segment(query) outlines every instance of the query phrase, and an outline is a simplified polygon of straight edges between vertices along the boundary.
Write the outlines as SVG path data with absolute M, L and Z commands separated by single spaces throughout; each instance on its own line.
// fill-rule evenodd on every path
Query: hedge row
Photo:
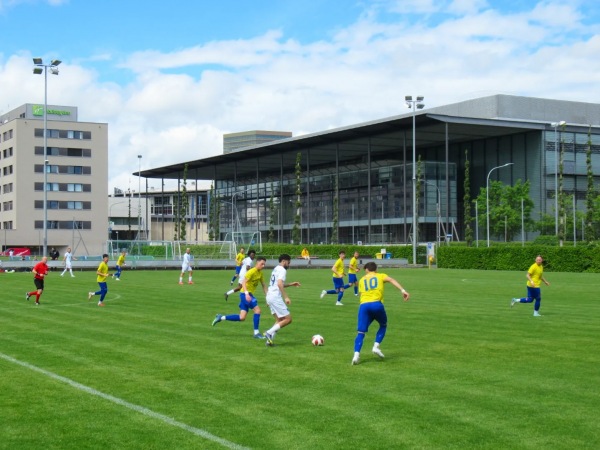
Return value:
M 480 247 L 443 246 L 438 249 L 437 261 L 440 268 L 474 269 L 483 270 L 527 270 L 534 261 L 537 255 L 541 255 L 544 259 L 544 266 L 545 270 L 556 272 L 583 272 L 600 273 L 600 249 L 596 246 L 558 247 L 554 246 L 536 245 L 521 246 L 517 245 L 503 245 L 504 246 Z

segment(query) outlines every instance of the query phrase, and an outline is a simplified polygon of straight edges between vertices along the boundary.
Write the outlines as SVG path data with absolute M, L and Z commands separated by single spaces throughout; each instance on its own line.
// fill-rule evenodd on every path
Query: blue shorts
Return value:
M 541 299 L 541 290 L 539 287 L 537 288 L 527 286 L 527 297 L 534 299 Z
M 338 290 L 339 289 L 344 287 L 344 281 L 343 277 L 341 278 L 333 277 L 332 280 L 333 278 L 334 289 Z
M 348 280 L 349 284 L 356 283 L 357 283 L 357 276 L 358 275 L 352 273 L 348 274 Z
M 240 293 L 240 302 L 239 306 L 240 310 L 244 310 L 247 312 L 251 309 L 257 308 L 258 304 L 258 303 L 256 299 L 252 293 L 250 293 L 251 299 L 249 303 L 246 299 L 246 294 L 244 293 Z
M 235 271 L 235 272 L 238 276 L 241 270 L 242 266 L 240 265 L 241 266 L 236 266 Z
M 360 305 L 358 313 L 358 322 L 357 331 L 366 333 L 371 323 L 375 320 L 382 326 L 387 326 L 387 315 L 383 303 L 377 301 L 375 302 L 364 303 Z

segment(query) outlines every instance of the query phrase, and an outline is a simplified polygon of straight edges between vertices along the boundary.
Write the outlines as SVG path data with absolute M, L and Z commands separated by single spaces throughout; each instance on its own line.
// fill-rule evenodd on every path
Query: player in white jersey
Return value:
M 72 260 L 76 260 L 76 258 L 72 255 L 70 246 L 64 255 L 63 261 L 64 260 L 65 267 L 62 273 L 61 274 L 61 278 L 68 270 L 70 273 L 71 277 L 74 277 L 72 269 Z
M 183 277 L 186 271 L 188 272 L 188 284 L 193 284 L 192 277 L 193 271 L 192 267 L 191 262 L 192 257 L 190 252 L 191 252 L 190 248 L 187 248 L 183 256 L 182 268 L 181 273 L 179 279 L 179 284 L 182 285 L 183 283 Z
M 247 256 L 243 259 L 238 279 L 239 283 L 237 288 L 231 289 L 224 294 L 224 297 L 227 302 L 228 296 L 232 294 L 241 290 L 242 286 L 242 282 L 244 278 L 247 271 L 252 268 L 256 254 L 255 250 L 249 250 Z
M 287 254 L 282 254 L 279 258 L 279 265 L 275 267 L 271 275 L 267 292 L 266 299 L 267 303 L 276 322 L 265 334 L 265 342 L 267 346 L 272 346 L 276 333 L 282 328 L 288 325 L 292 322 L 291 314 L 287 306 L 291 304 L 291 301 L 285 290 L 286 287 L 295 286 L 300 286 L 300 282 L 293 282 L 285 285 L 287 270 L 291 262 L 291 256 Z

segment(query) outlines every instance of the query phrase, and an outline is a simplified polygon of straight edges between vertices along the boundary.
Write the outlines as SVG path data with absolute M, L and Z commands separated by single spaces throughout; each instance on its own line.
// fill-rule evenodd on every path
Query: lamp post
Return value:
M 413 219 L 413 264 L 416 264 L 417 250 L 417 241 L 418 237 L 416 220 L 417 222 L 416 188 L 416 110 L 421 109 L 425 106 L 423 102 L 424 98 L 423 96 L 417 96 L 413 101 L 413 97 L 407 95 L 405 98 L 406 105 L 412 109 L 412 142 L 412 189 Z
M 506 163 L 506 164 L 492 168 L 489 172 L 486 179 L 486 205 L 487 227 L 487 247 L 491 246 L 490 245 L 490 234 L 489 227 L 490 229 L 489 218 L 490 214 L 489 209 L 489 179 L 490 175 L 494 170 L 502 168 L 507 167 L 513 164 L 514 163 Z
M 138 155 L 139 168 L 138 169 L 138 240 L 140 240 L 141 226 L 141 163 L 142 155 Z
M 555 233 L 557 237 L 558 235 L 558 175 L 558 142 L 557 137 L 558 131 L 558 127 L 563 126 L 567 123 L 564 121 L 560 121 L 558 122 L 554 122 L 550 124 L 554 129 L 555 151 Z
M 44 73 L 44 138 L 44 177 L 43 200 L 43 213 L 44 217 L 43 224 L 43 256 L 47 255 L 48 227 L 47 226 L 48 219 L 47 196 L 47 189 L 48 171 L 49 167 L 48 163 L 47 142 L 47 74 L 49 69 L 51 74 L 58 75 L 59 73 L 57 66 L 61 64 L 61 61 L 56 59 L 51 61 L 50 64 L 44 64 L 42 58 L 32 58 L 35 66 L 33 69 L 33 73 L 39 75 Z

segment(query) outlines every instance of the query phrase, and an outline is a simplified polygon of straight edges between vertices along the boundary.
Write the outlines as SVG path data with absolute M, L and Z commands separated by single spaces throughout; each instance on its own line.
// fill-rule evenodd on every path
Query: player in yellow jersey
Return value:
M 336 261 L 332 267 L 334 289 L 328 290 L 322 290 L 320 297 L 322 299 L 326 294 L 337 295 L 337 299 L 336 306 L 343 306 L 342 299 L 344 292 L 344 267 L 345 251 L 341 250 L 339 253 L 339 257 Z
M 534 263 L 531 265 L 526 274 L 527 282 L 527 297 L 523 298 L 513 298 L 511 302 L 511 307 L 518 303 L 531 303 L 535 300 L 533 316 L 540 317 L 541 315 L 539 311 L 541 303 L 541 290 L 540 286 L 542 282 L 549 286 L 550 284 L 543 276 L 543 265 L 542 267 L 543 260 L 542 256 L 538 255 Z
M 360 270 L 358 258 L 359 258 L 359 252 L 355 251 L 352 258 L 350 260 L 348 268 L 348 283 L 347 287 L 354 286 L 354 292 L 355 296 L 358 296 L 358 282 L 357 275 Z
M 255 297 L 254 293 L 259 283 L 262 285 L 263 291 L 266 295 L 267 291 L 262 272 L 266 264 L 266 258 L 262 257 L 257 257 L 255 267 L 248 270 L 241 281 L 242 289 L 243 293 L 240 293 L 240 313 L 229 315 L 216 314 L 215 318 L 212 323 L 212 327 L 223 320 L 232 321 L 244 321 L 250 309 L 252 309 L 254 314 L 253 318 L 254 328 L 254 338 L 261 339 L 265 339 L 259 330 L 260 318 L 261 310 Z
M 116 265 L 116 273 L 112 275 L 115 280 L 120 281 L 120 277 L 122 272 L 122 268 L 126 265 L 125 262 L 126 251 L 122 251 L 121 254 L 118 259 Z
M 108 276 L 108 254 L 103 254 L 103 260 L 99 265 L 96 273 L 97 275 L 97 280 L 100 290 L 95 292 L 88 292 L 88 301 L 95 295 L 100 295 L 100 299 L 97 306 L 104 306 L 104 299 L 108 291 L 106 280 Z
M 358 332 L 355 339 L 354 350 L 354 356 L 352 360 L 352 365 L 358 364 L 360 360 L 360 353 L 364 340 L 366 334 L 371 323 L 375 320 L 379 323 L 379 328 L 376 334 L 372 352 L 381 358 L 385 358 L 380 349 L 380 345 L 385 336 L 387 328 L 387 315 L 383 304 L 384 294 L 384 283 L 390 283 L 401 291 L 404 301 L 409 301 L 410 294 L 401 286 L 399 282 L 385 274 L 381 273 L 377 273 L 377 265 L 373 262 L 369 262 L 364 265 L 365 275 L 359 280 L 360 304 L 358 315 L 358 324 L 357 328 Z
M 236 264 L 235 273 L 231 280 L 230 285 L 231 286 L 239 275 L 242 268 L 242 263 L 245 257 L 245 248 L 241 247 L 239 252 L 236 256 L 235 261 Z

